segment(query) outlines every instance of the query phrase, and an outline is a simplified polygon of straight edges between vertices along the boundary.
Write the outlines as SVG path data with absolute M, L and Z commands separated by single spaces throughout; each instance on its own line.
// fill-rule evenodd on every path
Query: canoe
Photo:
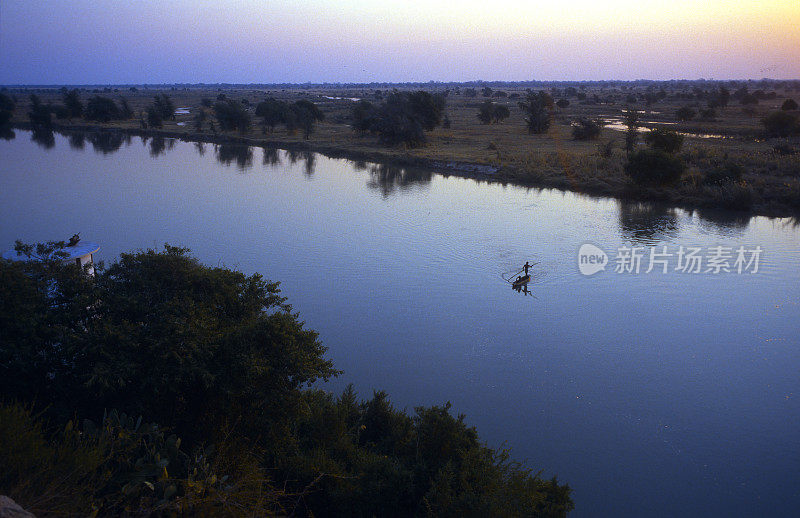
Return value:
M 525 285 L 530 281 L 531 277 L 530 275 L 526 275 L 519 278 L 519 279 L 512 282 L 512 287 L 517 287 Z

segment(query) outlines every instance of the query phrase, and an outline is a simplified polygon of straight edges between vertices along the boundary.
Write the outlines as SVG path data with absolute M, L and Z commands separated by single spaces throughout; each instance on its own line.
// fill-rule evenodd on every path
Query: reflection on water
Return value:
M 404 190 L 415 184 L 421 185 L 428 184 L 431 180 L 433 176 L 433 172 L 429 169 L 425 169 L 405 167 L 391 164 L 370 164 L 367 168 L 370 174 L 370 179 L 366 186 L 380 190 L 383 196 L 386 197 L 393 193 L 396 189 Z M 357 167 L 366 167 L 361 161 Z
M 204 156 L 205 154 L 205 144 L 202 142 L 195 142 L 195 148 L 197 152 L 200 156 Z
M 166 138 L 159 136 L 153 136 L 150 140 L 150 151 L 149 149 L 150 156 L 154 158 L 164 154 L 169 150 L 173 149 L 175 143 L 175 139 L 171 138 Z M 145 139 L 143 136 L 143 142 Z
M 86 139 L 90 142 L 95 152 L 105 155 L 111 154 L 119 150 L 123 144 L 129 145 L 131 141 L 131 137 L 126 134 L 118 132 L 91 132 L 86 135 Z M 81 138 L 81 149 L 83 145 L 83 138 Z M 71 140 L 70 145 L 72 146 Z
M 0 127 L 0 139 L 9 141 L 14 139 L 16 136 L 15 132 L 9 127 Z
M 281 158 L 280 160 L 279 149 L 270 147 L 268 148 L 263 148 L 263 164 L 269 166 L 277 166 L 281 164 Z
M 679 232 L 678 214 L 676 209 L 665 205 L 656 203 L 625 200 L 619 200 L 619 224 L 621 233 L 624 239 L 633 243 L 649 246 L 661 240 L 668 240 L 674 238 Z
M 83 132 L 71 132 L 66 135 L 70 148 L 76 150 L 83 150 L 85 146 L 86 134 Z
M 216 157 L 219 163 L 229 166 L 235 162 L 239 170 L 244 171 L 252 168 L 253 162 L 253 147 L 237 144 L 220 144 L 215 147 Z
M 697 216 L 701 227 L 710 232 L 717 233 L 729 236 L 735 236 L 743 234 L 748 227 L 751 219 L 749 215 L 739 212 L 707 208 L 702 208 L 694 211 L 693 215 Z
M 41 147 L 45 149 L 52 149 L 55 145 L 55 139 L 53 131 L 49 129 L 39 128 L 34 128 L 31 133 L 31 140 L 38 144 Z

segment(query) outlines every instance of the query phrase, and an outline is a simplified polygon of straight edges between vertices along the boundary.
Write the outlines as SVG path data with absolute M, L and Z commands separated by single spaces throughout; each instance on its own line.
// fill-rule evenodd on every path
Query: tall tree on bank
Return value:
M 537 92 L 531 91 L 527 91 L 525 101 L 519 102 L 519 106 L 525 114 L 525 121 L 529 133 L 536 134 L 540 134 L 545 132 L 549 129 L 551 122 L 551 111 L 553 107 L 553 99 L 547 92 L 541 91 Z

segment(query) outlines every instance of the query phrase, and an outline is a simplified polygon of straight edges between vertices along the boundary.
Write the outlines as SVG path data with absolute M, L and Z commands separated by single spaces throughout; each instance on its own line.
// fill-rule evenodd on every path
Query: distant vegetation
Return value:
M 417 147 L 425 144 L 426 140 L 425 132 L 430 131 L 441 124 L 443 120 L 446 101 L 443 95 L 434 95 L 424 91 L 414 92 L 395 92 L 389 95 L 380 106 L 374 106 L 368 103 L 359 103 L 352 110 L 352 126 L 354 130 L 361 132 L 370 132 L 376 134 L 381 143 L 388 146 L 402 145 L 408 147 Z
M 307 385 L 337 374 L 315 332 L 305 328 L 280 294 L 278 284 L 228 269 L 204 266 L 179 247 L 121 255 L 118 261 L 91 277 L 57 257 L 64 243 L 32 246 L 18 244 L 18 250 L 43 258 L 39 261 L 13 262 L 0 259 L 0 467 L 0 486 L 6 494 L 35 514 L 117 515 L 168 516 L 262 516 L 294 514 L 304 516 L 399 516 L 452 515 L 564 517 L 573 506 L 568 486 L 542 478 L 509 459 L 507 451 L 486 448 L 461 416 L 452 417 L 449 405 L 416 408 L 412 416 L 393 407 L 383 391 L 362 402 L 350 387 L 337 397 Z

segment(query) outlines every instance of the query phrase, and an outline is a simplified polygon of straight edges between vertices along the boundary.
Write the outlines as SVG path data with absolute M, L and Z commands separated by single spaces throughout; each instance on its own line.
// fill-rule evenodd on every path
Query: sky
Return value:
M 800 0 L 721 1 L 657 0 L 572 0 L 550 1 L 496 0 L 425 1 L 411 0 L 126 0 L 0 0 L 0 84 L 274 83 L 571 80 L 700 79 L 800 79 Z

